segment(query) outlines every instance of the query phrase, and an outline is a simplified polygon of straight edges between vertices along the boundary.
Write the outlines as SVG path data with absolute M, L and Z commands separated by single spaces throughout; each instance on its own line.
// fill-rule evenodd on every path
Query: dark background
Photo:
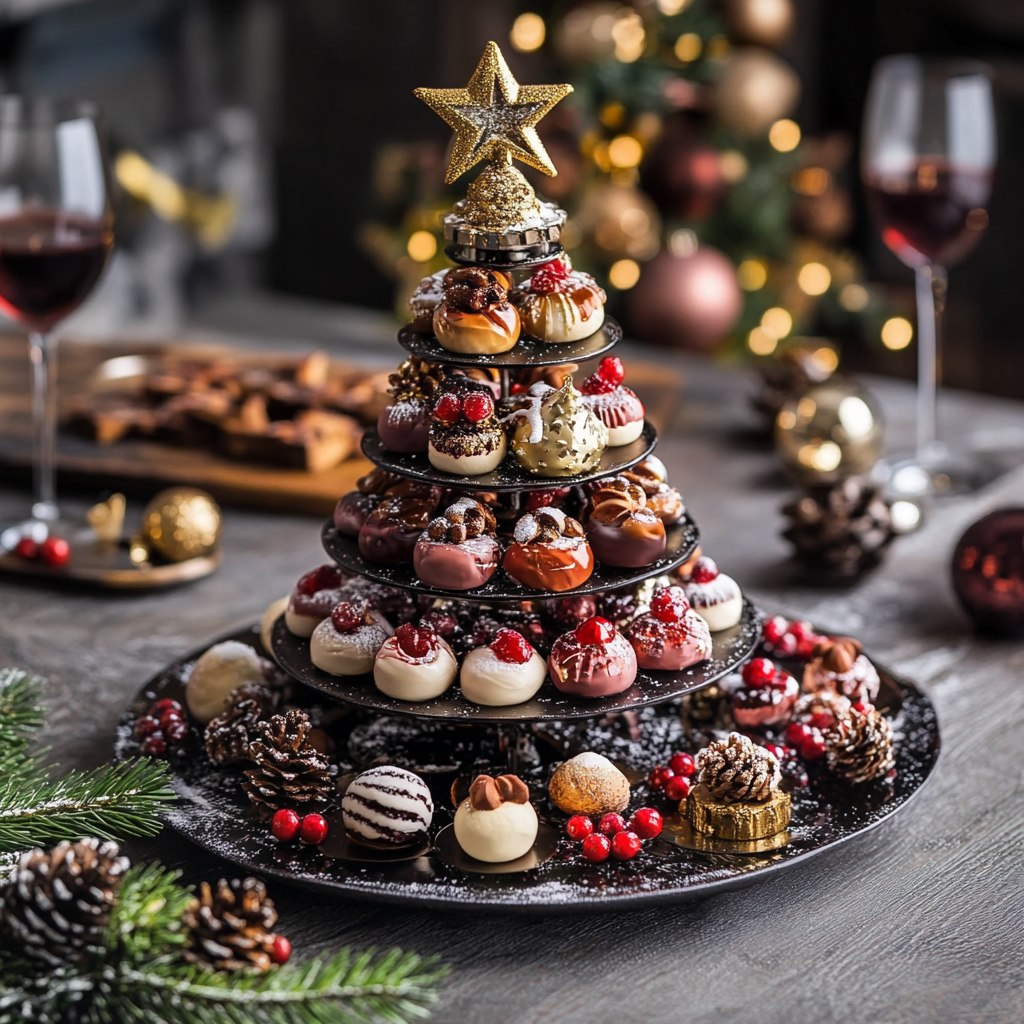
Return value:
M 92 0 L 0 0 L 0 77 L 6 90 L 91 95 L 106 106 L 116 143 L 164 159 L 181 179 L 201 187 L 219 183 L 226 152 L 242 167 L 249 160 L 265 187 L 240 215 L 242 231 L 215 254 L 193 247 L 160 286 L 182 288 L 185 308 L 206 301 L 223 289 L 256 287 L 332 301 L 386 307 L 393 304 L 393 284 L 359 251 L 357 231 L 375 206 L 371 181 L 375 151 L 385 142 L 446 138 L 447 128 L 410 94 L 414 84 L 455 85 L 465 82 L 485 39 L 505 42 L 514 16 L 527 8 L 547 16 L 559 7 L 548 0 L 470 2 L 466 0 Z M 946 378 L 951 384 L 1024 397 L 1024 362 L 1018 337 L 1023 309 L 1017 242 L 1024 224 L 1018 180 L 1024 167 L 1024 139 L 1018 129 L 1024 108 L 1024 4 L 1018 0 L 871 0 L 858 3 L 797 0 L 797 28 L 783 52 L 802 76 L 803 96 L 797 116 L 806 136 L 837 128 L 856 136 L 871 65 L 883 54 L 906 51 L 975 56 L 990 61 L 997 73 L 1000 161 L 989 233 L 969 260 L 953 269 L 948 313 Z M 849 243 L 866 258 L 869 277 L 909 290 L 911 273 L 881 248 L 857 190 L 855 157 L 848 172 L 859 215 Z M 895 354 L 865 343 L 846 348 L 848 366 L 911 375 L 914 349 Z M 137 211 L 121 218 L 119 241 L 128 254 L 157 243 Z M 519 79 L 542 81 L 560 73 L 543 52 L 513 57 Z M 224 111 L 245 111 L 245 136 Z

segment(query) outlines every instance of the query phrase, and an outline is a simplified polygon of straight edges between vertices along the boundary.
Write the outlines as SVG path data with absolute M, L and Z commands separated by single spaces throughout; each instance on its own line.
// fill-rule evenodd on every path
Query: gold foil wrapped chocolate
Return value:
M 211 554 L 219 542 L 221 523 L 221 509 L 209 494 L 197 488 L 173 487 L 158 493 L 147 506 L 143 514 L 141 533 L 141 542 L 168 561 L 177 562 Z
M 705 785 L 700 784 L 692 790 L 681 808 L 693 829 L 700 833 L 734 841 L 750 841 L 767 838 L 783 831 L 788 827 L 791 816 L 791 800 L 788 794 L 780 790 L 774 791 L 766 802 L 726 803 L 715 799 Z
M 608 440 L 607 428 L 581 400 L 581 395 L 574 389 L 570 375 L 561 388 L 542 391 L 535 387 L 522 407 L 513 414 L 515 422 L 510 447 L 519 464 L 531 474 L 544 477 L 567 477 L 591 471 L 597 467 Z

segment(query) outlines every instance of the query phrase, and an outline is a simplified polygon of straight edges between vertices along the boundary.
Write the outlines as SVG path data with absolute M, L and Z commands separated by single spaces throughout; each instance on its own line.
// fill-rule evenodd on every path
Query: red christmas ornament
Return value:
M 722 161 L 719 151 L 703 139 L 693 127 L 680 117 L 670 120 L 656 143 L 648 152 L 640 168 L 640 188 L 650 196 L 661 211 L 673 219 L 692 222 L 706 219 L 714 213 L 726 192 L 726 183 L 722 173 Z
M 282 842 L 292 842 L 299 834 L 301 820 L 297 812 L 291 809 L 279 809 L 273 816 L 271 820 L 271 831 L 274 837 Z
M 285 936 L 277 935 L 273 941 L 270 956 L 275 964 L 280 965 L 287 963 L 291 956 L 292 950 L 292 944 Z
M 952 577 L 955 593 L 964 609 L 980 631 L 1004 635 L 1024 636 L 1024 508 L 1004 508 L 990 513 L 970 526 L 957 542 L 952 561 Z
M 302 842 L 312 846 L 320 845 L 326 839 L 328 832 L 328 825 L 325 818 L 316 812 L 303 816 L 299 829 L 299 836 Z

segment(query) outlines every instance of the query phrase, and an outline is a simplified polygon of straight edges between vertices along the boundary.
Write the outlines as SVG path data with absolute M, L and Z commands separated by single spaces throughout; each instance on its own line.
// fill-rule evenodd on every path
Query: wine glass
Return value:
M 0 97 L 0 310 L 28 328 L 32 375 L 32 406 L 34 497 L 30 519 L 14 532 L 40 539 L 53 530 L 60 514 L 56 503 L 54 457 L 56 422 L 55 381 L 56 347 L 53 331 L 56 325 L 79 306 L 91 292 L 105 267 L 114 240 L 105 134 L 97 108 L 90 103 L 8 95 Z M 10 546 L 10 530 L 3 535 L 3 546 Z
M 890 486 L 895 492 L 913 495 L 968 493 L 987 481 L 983 463 L 972 453 L 953 451 L 938 440 L 936 405 L 940 363 L 940 329 L 947 284 L 947 268 L 970 252 L 985 232 L 996 156 L 996 134 L 990 70 L 983 63 L 961 59 L 938 60 L 903 55 L 884 58 L 875 66 L 868 95 L 862 141 L 862 177 L 869 205 L 887 247 L 916 274 L 918 369 L 915 455 L 893 461 Z

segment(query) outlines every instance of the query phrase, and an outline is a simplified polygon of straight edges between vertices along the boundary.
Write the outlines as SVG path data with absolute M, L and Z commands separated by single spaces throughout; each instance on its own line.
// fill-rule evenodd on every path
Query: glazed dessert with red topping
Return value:
M 684 589 L 691 606 L 707 623 L 712 632 L 718 632 L 735 626 L 741 618 L 743 606 L 742 592 L 734 579 L 720 572 L 714 560 L 702 555 L 693 565 Z
M 558 343 L 577 341 L 591 336 L 603 325 L 606 295 L 591 275 L 573 270 L 569 257 L 564 254 L 539 268 L 513 292 L 512 299 L 519 308 L 524 330 L 531 336 L 545 342 Z
M 518 311 L 508 300 L 509 278 L 501 272 L 480 267 L 463 267 L 448 271 L 442 280 L 443 298 L 434 311 L 432 319 L 434 333 L 440 345 L 448 351 L 465 354 L 497 354 L 506 352 L 514 347 L 519 337 L 521 325 Z
M 419 334 L 428 335 L 433 334 L 433 315 L 443 297 L 443 282 L 450 270 L 445 268 L 421 279 L 409 300 L 408 305 L 411 318 L 411 325 Z
M 315 666 L 332 675 L 341 676 L 364 675 L 372 669 L 377 651 L 392 632 L 391 626 L 380 612 L 370 609 L 364 601 L 340 601 L 325 619 L 314 630 L 310 640 L 310 659 Z
M 379 648 L 373 666 L 374 681 L 378 690 L 394 699 L 419 702 L 439 696 L 452 685 L 458 672 L 458 665 L 455 656 L 447 642 L 429 625 L 407 623 L 400 626 Z
M 682 588 L 671 586 L 657 591 L 652 598 L 649 613 L 639 615 L 627 628 L 626 635 L 635 652 L 639 667 L 652 670 L 678 671 L 708 659 L 712 650 L 712 642 L 709 629 L 703 619 L 691 610 Z
M 503 561 L 503 569 L 514 580 L 529 588 L 554 592 L 570 590 L 582 585 L 592 574 L 594 567 L 594 556 L 581 524 L 557 508 L 551 507 L 524 514 L 516 523 L 512 542 L 507 549 Z
M 799 695 L 799 685 L 792 675 L 769 659 L 761 657 L 753 659 L 744 666 L 741 673 L 743 685 L 732 694 L 732 709 L 733 717 L 737 725 L 744 729 L 757 729 L 781 725 L 789 720 Z
M 356 537 L 365 521 L 377 506 L 390 488 L 401 482 L 401 478 L 380 468 L 376 467 L 359 479 L 355 490 L 349 492 L 340 498 L 333 513 L 333 523 L 337 531 L 345 536 Z
M 819 640 L 813 652 L 812 660 L 805 666 L 803 676 L 803 690 L 808 693 L 834 693 L 853 702 L 862 701 L 873 704 L 877 697 L 880 684 L 878 672 L 863 652 L 860 641 L 845 637 L 826 638 Z
M 623 473 L 630 481 L 643 487 L 647 500 L 647 505 L 662 521 L 667 527 L 679 522 L 685 512 L 685 505 L 679 490 L 667 483 L 668 474 L 664 463 L 656 456 L 649 456 Z
M 410 481 L 403 481 L 390 489 L 366 519 L 358 533 L 358 549 L 361 556 L 368 561 L 389 565 L 411 563 L 417 541 L 433 517 L 441 497 L 441 489 Z
M 637 674 L 637 659 L 632 645 L 605 618 L 593 617 L 580 624 L 575 630 L 565 633 L 555 641 L 548 659 L 550 675 L 556 688 L 571 695 L 589 698 L 600 698 L 620 693 L 632 686 Z
M 608 446 L 619 446 L 633 443 L 642 433 L 646 409 L 636 394 L 622 383 L 624 379 L 624 370 L 622 362 L 618 357 L 608 356 L 601 360 L 598 371 L 586 378 L 581 388 L 584 403 L 588 406 L 608 429 Z
M 496 523 L 493 513 L 479 502 L 471 498 L 461 498 L 446 509 L 443 515 L 432 520 L 418 540 L 414 551 L 413 562 L 416 574 L 423 583 L 447 590 L 468 590 L 484 585 L 496 573 L 502 553 L 494 534 Z
M 377 431 L 382 444 L 390 450 L 399 453 L 421 453 L 427 450 L 431 412 L 441 382 L 446 375 L 444 369 L 416 359 L 406 359 L 389 378 L 390 403 L 378 415 Z
M 463 377 L 451 376 L 443 382 L 434 407 L 429 431 L 428 458 L 434 468 L 457 475 L 475 476 L 490 472 L 497 468 L 505 457 L 507 446 L 505 431 L 496 416 L 493 394 L 488 385 Z
M 331 610 L 341 598 L 341 590 L 344 579 L 338 567 L 332 564 L 324 564 L 302 575 L 292 590 L 285 613 L 285 622 L 289 631 L 295 635 L 305 637 L 311 636 L 317 625 L 330 615 Z
M 606 565 L 627 568 L 638 568 L 650 565 L 665 554 L 667 543 L 665 526 L 659 517 L 647 507 L 646 495 L 642 487 L 630 481 L 624 476 L 615 476 L 603 480 L 593 485 L 588 497 L 588 510 L 583 521 L 586 534 L 597 559 Z
M 507 706 L 519 704 L 532 698 L 542 686 L 547 676 L 547 664 L 531 644 L 517 631 L 502 627 L 489 645 L 477 647 L 466 654 L 463 660 L 460 676 L 460 688 L 463 697 L 477 704 L 487 706 Z

